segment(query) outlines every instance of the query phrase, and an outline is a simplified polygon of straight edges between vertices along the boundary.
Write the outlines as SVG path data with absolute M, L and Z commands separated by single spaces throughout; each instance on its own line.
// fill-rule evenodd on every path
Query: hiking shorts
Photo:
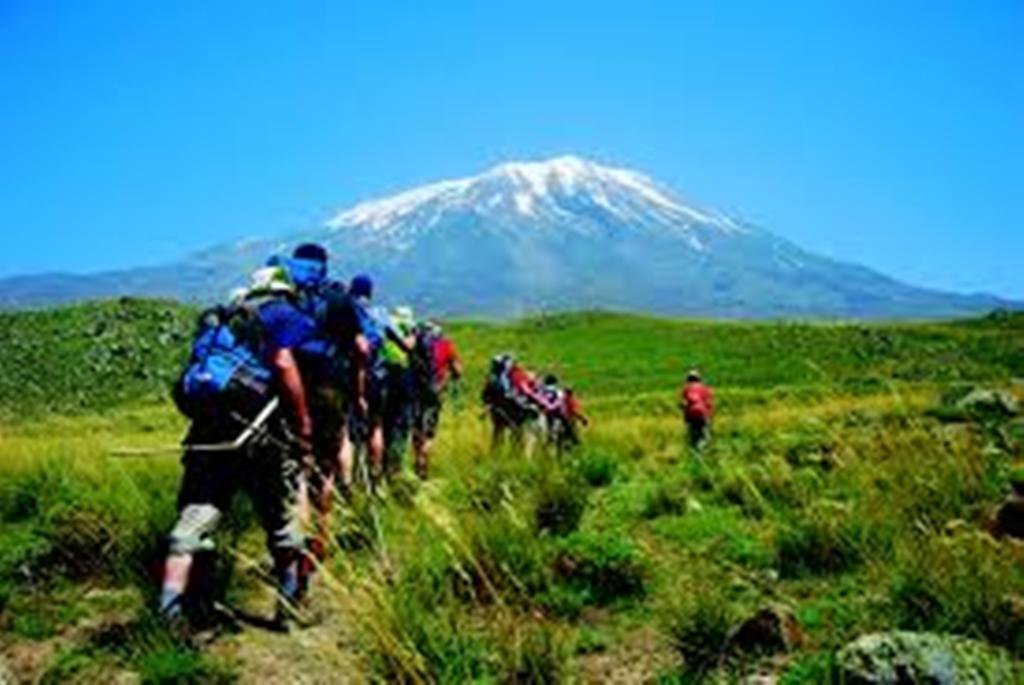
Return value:
M 342 432 L 345 427 L 345 407 L 341 393 L 338 389 L 328 386 L 312 387 L 309 393 L 310 413 L 313 425 L 313 455 L 316 468 L 323 477 L 334 474 L 338 467 L 338 457 L 342 440 Z
M 265 532 L 268 549 L 275 558 L 300 551 L 304 545 L 304 538 L 295 512 L 295 496 L 300 466 L 292 453 L 273 444 L 262 442 L 233 451 L 211 452 L 189 451 L 183 459 L 184 471 L 178 497 L 179 517 L 169 536 L 170 552 L 180 554 L 213 550 L 212 536 L 224 514 L 230 511 L 233 497 L 241 489 L 249 496 Z M 207 444 L 224 442 L 235 438 L 238 431 L 230 421 L 194 423 L 186 438 L 186 444 Z
M 413 420 L 413 431 L 418 435 L 431 439 L 435 437 L 439 423 L 442 406 L 440 397 L 433 393 L 422 393 L 415 401 Z

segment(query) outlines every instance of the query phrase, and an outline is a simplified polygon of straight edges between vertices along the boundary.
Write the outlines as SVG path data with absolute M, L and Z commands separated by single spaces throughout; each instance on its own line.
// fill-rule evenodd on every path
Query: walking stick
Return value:
M 258 433 L 265 433 L 265 425 L 280 405 L 280 399 L 275 396 L 269 401 L 251 422 L 234 413 L 230 415 L 246 425 L 234 440 L 217 443 L 205 444 L 189 444 L 169 446 L 161 446 L 149 448 L 134 448 L 128 447 L 114 448 L 109 451 L 109 455 L 126 457 L 135 456 L 148 456 L 171 453 L 186 452 L 228 452 L 238 450 L 246 444 Z

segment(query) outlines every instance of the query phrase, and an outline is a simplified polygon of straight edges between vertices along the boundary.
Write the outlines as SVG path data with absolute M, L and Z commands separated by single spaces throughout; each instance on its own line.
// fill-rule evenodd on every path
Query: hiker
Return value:
M 527 457 L 531 453 L 536 434 L 540 429 L 540 417 L 542 413 L 555 409 L 553 405 L 538 392 L 538 384 L 534 375 L 516 362 L 511 354 L 504 354 L 493 357 L 482 397 L 492 421 L 492 450 L 500 445 L 506 433 L 510 433 L 514 444 L 521 445 Z
M 564 395 L 559 383 L 557 376 L 551 373 L 547 373 L 539 384 L 535 386 L 536 393 L 543 401 L 543 405 L 536 403 L 541 411 L 541 428 L 549 445 L 555 448 L 556 453 L 561 453 L 561 432 L 563 428 L 562 416 Z
M 247 492 L 260 519 L 273 561 L 279 596 L 277 620 L 284 620 L 288 603 L 297 600 L 299 565 L 305 543 L 294 510 L 299 465 L 310 457 L 313 425 L 302 380 L 293 349 L 310 334 L 308 321 L 295 306 L 296 291 L 285 268 L 269 267 L 255 272 L 251 287 L 236 305 L 209 310 L 202 315 L 190 362 L 175 388 L 175 401 L 192 422 L 185 439 L 184 470 L 178 497 L 179 516 L 170 533 L 159 601 L 159 613 L 173 621 L 184 619 L 184 602 L 196 553 L 213 550 L 212 535 L 239 488 Z M 237 448 L 230 448 L 231 441 L 249 434 L 253 436 Z M 279 409 L 271 415 L 275 394 L 281 400 Z M 257 426 L 254 418 L 267 419 L 263 427 Z
M 587 416 L 583 413 L 581 404 L 571 387 L 566 386 L 562 393 L 560 412 L 556 415 L 556 419 L 559 423 L 559 428 L 556 433 L 557 435 L 556 448 L 559 454 L 580 445 L 578 425 L 589 426 L 590 422 Z
M 342 495 L 349 496 L 353 483 L 353 476 L 355 441 L 359 438 L 360 426 L 356 425 L 360 415 L 365 416 L 369 404 L 366 379 L 368 352 L 371 346 L 363 332 L 358 305 L 350 290 L 339 284 L 325 290 L 322 317 L 323 335 L 332 347 L 334 372 L 333 383 L 341 397 L 342 426 L 336 463 L 332 465 L 335 469 L 334 478 Z
M 305 475 L 309 499 L 316 519 L 312 523 L 314 531 L 308 542 L 310 555 L 317 561 L 325 560 L 330 512 L 334 503 L 336 483 L 342 470 L 344 456 L 351 453 L 352 447 L 348 437 L 344 407 L 343 382 L 347 361 L 335 339 L 340 334 L 331 331 L 328 321 L 329 309 L 346 296 L 345 284 L 328 278 L 328 251 L 319 244 L 308 243 L 297 246 L 290 259 L 279 260 L 287 269 L 297 289 L 297 306 L 308 318 L 313 328 L 311 334 L 296 347 L 296 357 L 307 394 L 313 427 L 312 451 L 313 463 L 308 465 Z M 312 568 L 310 558 L 303 567 L 302 590 L 304 594 Z
M 352 279 L 349 290 L 354 313 L 358 324 L 356 371 L 351 381 L 356 402 L 353 407 L 350 429 L 355 443 L 364 446 L 368 452 L 370 469 L 370 485 L 374 488 L 383 474 L 384 452 L 383 415 L 387 400 L 386 394 L 387 388 L 382 350 L 385 342 L 389 340 L 399 345 L 408 353 L 415 341 L 412 336 L 403 336 L 392 323 L 386 311 L 372 306 L 373 282 L 369 275 L 361 274 Z
M 702 381 L 701 375 L 698 370 L 693 369 L 688 372 L 681 392 L 680 407 L 688 430 L 689 444 L 692 449 L 699 454 L 703 452 L 710 439 L 710 429 L 714 411 L 713 396 L 711 388 Z
M 382 355 L 384 368 L 385 402 L 383 413 L 383 436 L 385 448 L 385 475 L 391 476 L 400 472 L 405 452 L 409 439 L 415 399 L 415 383 L 410 362 L 410 353 L 406 348 L 415 345 L 415 321 L 412 309 L 406 306 L 394 308 L 390 315 L 390 324 L 405 344 L 399 342 L 389 337 L 383 342 Z
M 543 413 L 543 427 L 548 442 L 558 455 L 579 444 L 578 424 L 588 425 L 589 421 L 582 411 L 581 404 L 570 387 L 562 387 L 557 376 L 550 373 L 545 376 L 536 393 L 546 402 L 540 408 Z
M 512 354 L 504 353 L 495 356 L 491 359 L 481 396 L 482 401 L 492 423 L 492 434 L 491 449 L 496 450 L 503 441 L 506 432 L 512 432 L 514 440 L 519 420 L 520 409 L 512 399 L 511 372 L 515 362 Z
M 443 394 L 449 386 L 456 392 L 462 375 L 462 367 L 455 345 L 443 332 L 440 326 L 434 322 L 426 322 L 418 328 L 412 358 L 414 389 L 413 420 L 413 444 L 416 473 L 421 480 L 427 480 L 430 454 L 438 426 L 443 402 Z M 448 385 L 449 376 L 452 382 Z

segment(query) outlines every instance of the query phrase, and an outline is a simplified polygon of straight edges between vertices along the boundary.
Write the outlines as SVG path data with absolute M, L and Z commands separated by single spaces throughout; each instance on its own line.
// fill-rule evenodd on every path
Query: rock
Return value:
M 791 651 L 803 643 L 804 635 L 792 611 L 782 605 L 771 605 L 758 611 L 734 629 L 728 641 L 730 649 L 746 653 L 754 652 L 773 653 Z
M 1024 540 L 1024 495 L 1016 491 L 1009 494 L 995 514 L 997 536 L 1006 536 Z
M 1012 682 L 1013 663 L 1007 652 L 980 642 L 957 636 L 900 631 L 866 634 L 844 648 L 836 655 L 840 681 L 846 685 L 899 685 L 921 683 L 932 685 L 993 685 Z
M 958 408 L 978 417 L 1007 418 L 1017 415 L 1019 411 L 1019 405 L 1015 397 L 1007 392 L 997 390 L 975 389 L 956 402 Z

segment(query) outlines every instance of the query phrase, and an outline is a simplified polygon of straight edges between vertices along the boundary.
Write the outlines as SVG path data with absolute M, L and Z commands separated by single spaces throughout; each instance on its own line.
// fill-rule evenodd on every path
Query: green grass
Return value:
M 1019 317 L 900 325 L 681 322 L 622 315 L 586 313 L 538 318 L 507 325 L 455 322 L 449 327 L 468 363 L 463 405 L 446 410 L 436 451 L 436 480 L 375 503 L 360 494 L 338 520 L 338 545 L 320 580 L 325 605 L 349 624 L 354 638 L 318 649 L 347 651 L 370 679 L 412 682 L 562 682 L 605 663 L 659 663 L 664 682 L 687 682 L 721 669 L 735 677 L 761 662 L 761 655 L 722 654 L 722 642 L 735 623 L 768 602 L 791 606 L 808 639 L 788 660 L 782 683 L 819 682 L 830 673 L 834 651 L 863 632 L 893 628 L 955 632 L 987 641 L 1024 657 L 1024 621 L 1020 609 L 1024 556 L 1019 546 L 994 542 L 978 530 L 1007 489 L 1010 466 L 1024 458 L 1024 429 L 1019 418 L 958 415 L 948 409 L 970 387 L 1002 388 L 1023 396 L 1024 328 Z M 185 349 L 192 312 L 172 304 L 126 301 L 0 317 L 0 629 L 18 644 L 61 644 L 46 666 L 50 681 L 92 681 L 120 668 L 151 682 L 226 682 L 237 664 L 211 653 L 182 650 L 153 623 L 146 610 L 163 536 L 171 522 L 179 469 L 176 456 L 114 458 L 112 447 L 174 445 L 185 427 L 164 394 Z M 489 434 L 475 399 L 489 355 L 513 349 L 531 366 L 557 372 L 575 386 L 594 422 L 578 452 L 563 458 L 488 451 Z M 710 453 L 702 463 L 686 455 L 674 400 L 679 378 L 691 364 L 701 366 L 718 391 L 720 412 Z M 262 595 L 260 535 L 241 506 L 236 526 L 221 536 L 230 597 L 243 602 Z M 116 649 L 96 636 L 126 635 L 129 649 Z

